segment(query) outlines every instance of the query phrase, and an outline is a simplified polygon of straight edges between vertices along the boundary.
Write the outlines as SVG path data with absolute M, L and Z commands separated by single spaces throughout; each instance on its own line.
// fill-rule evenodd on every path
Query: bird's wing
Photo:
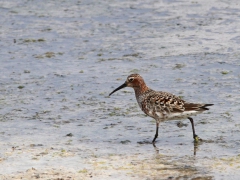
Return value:
M 166 92 L 161 92 L 161 91 L 159 92 L 154 92 L 156 93 L 152 95 L 152 98 L 155 99 L 155 104 L 165 110 L 172 113 L 177 112 L 198 111 L 202 111 L 209 110 L 208 107 L 208 106 L 212 106 L 214 104 L 208 104 L 194 103 L 190 103 L 185 101 L 179 97 L 170 93 Z
M 189 103 L 183 100 L 179 97 L 167 92 L 158 91 L 158 92 L 152 90 L 146 94 L 145 95 L 142 105 L 142 110 L 148 115 L 156 119 L 163 119 L 168 118 L 170 114 L 177 115 L 184 113 L 188 115 L 192 113 L 193 114 L 203 111 L 208 110 L 207 106 L 210 106 L 214 104 L 203 104 Z
M 152 109 L 153 113 L 167 113 L 182 112 L 185 110 L 184 103 L 185 101 L 178 97 L 170 93 L 160 91 L 156 92 L 157 91 L 151 91 L 153 92 L 149 93 L 147 97 L 145 98 L 142 109 L 146 109 L 148 111 L 144 111 L 146 114 L 151 115 L 147 113 L 150 109 L 151 111 Z

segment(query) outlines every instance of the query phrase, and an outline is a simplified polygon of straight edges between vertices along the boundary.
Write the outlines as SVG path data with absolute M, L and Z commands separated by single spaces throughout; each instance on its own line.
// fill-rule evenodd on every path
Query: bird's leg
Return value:
M 197 142 L 199 139 L 197 135 L 195 133 L 194 122 L 192 118 L 190 117 L 187 118 L 190 120 L 192 126 L 193 136 L 194 141 Z
M 152 142 L 154 144 L 156 139 L 158 136 L 159 122 L 156 122 L 156 133 L 154 138 Z

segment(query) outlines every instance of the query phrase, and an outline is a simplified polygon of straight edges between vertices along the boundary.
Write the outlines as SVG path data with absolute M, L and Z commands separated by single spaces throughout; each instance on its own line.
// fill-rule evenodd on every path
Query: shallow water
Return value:
M 43 173 L 51 171 L 59 173 L 57 177 L 63 177 L 65 173 L 76 179 L 160 179 L 190 179 L 194 178 L 211 179 L 238 179 L 240 163 L 239 135 L 240 99 L 240 70 L 239 51 L 240 7 L 238 1 L 180 1 L 100 1 L 32 1 L 24 0 L 8 1 L 2 0 L 0 4 L 0 41 L 1 55 L 0 108 L 0 167 L 0 177 L 8 179 L 28 178 L 29 169 L 34 168 L 42 179 L 49 179 Z M 191 126 L 188 120 L 181 121 L 184 126 L 179 128 L 176 121 L 165 122 L 160 125 L 159 137 L 155 147 L 150 144 L 155 132 L 155 121 L 145 116 L 138 106 L 132 89 L 126 88 L 108 97 L 109 93 L 124 82 L 127 76 L 132 73 L 138 73 L 142 75 L 149 87 L 156 90 L 167 91 L 183 97 L 187 101 L 216 104 L 209 111 L 194 117 L 196 132 L 204 141 L 194 145 L 192 138 Z M 39 177 L 30 175 L 31 179 Z

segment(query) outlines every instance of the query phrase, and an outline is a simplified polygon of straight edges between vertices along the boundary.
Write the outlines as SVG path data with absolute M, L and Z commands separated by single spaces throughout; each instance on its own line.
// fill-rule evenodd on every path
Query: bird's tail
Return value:
M 212 104 L 199 104 L 189 103 L 185 103 L 184 105 L 185 111 L 201 111 L 210 110 L 206 107 L 214 105 Z
M 201 108 L 201 109 L 205 110 L 209 110 L 210 109 L 206 107 L 208 106 L 211 106 L 215 104 L 205 104 L 199 108 Z

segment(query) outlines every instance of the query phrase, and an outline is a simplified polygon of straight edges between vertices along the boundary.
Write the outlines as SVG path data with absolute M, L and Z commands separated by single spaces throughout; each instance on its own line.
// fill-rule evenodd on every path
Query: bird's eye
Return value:
M 135 78 L 129 78 L 129 82 L 132 82 L 134 79 Z

